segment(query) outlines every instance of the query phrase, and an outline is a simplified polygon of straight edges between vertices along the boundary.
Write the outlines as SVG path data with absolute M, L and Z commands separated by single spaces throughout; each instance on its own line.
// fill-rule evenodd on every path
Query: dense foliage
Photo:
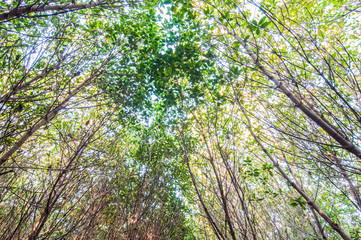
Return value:
M 6 0 L 0 4 L 0 239 L 273 239 L 361 239 L 361 106 L 361 44 L 360 39 L 361 3 L 357 1 L 234 0 L 189 1 L 183 0 L 168 1 L 62 0 Z

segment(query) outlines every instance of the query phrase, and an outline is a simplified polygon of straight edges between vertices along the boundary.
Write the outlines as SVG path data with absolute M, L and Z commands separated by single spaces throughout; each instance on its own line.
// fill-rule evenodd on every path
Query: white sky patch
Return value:
M 169 13 L 171 10 L 171 6 L 170 4 L 166 4 L 166 5 L 161 6 L 156 9 L 156 15 L 160 17 L 159 18 L 158 24 L 161 28 L 166 22 L 170 22 L 172 21 L 172 17 Z M 173 45 L 167 44 L 161 51 L 162 54 L 166 54 L 165 53 L 170 47 L 173 51 L 175 50 L 175 46 Z M 177 33 L 179 29 L 174 25 L 170 30 L 163 29 L 163 31 L 168 32 L 172 31 Z
M 160 18 L 160 23 L 163 24 L 166 20 L 169 21 L 171 20 L 171 17 L 168 13 L 168 11 L 169 5 L 163 5 L 156 9 L 156 13 L 157 17 L 159 14 Z
M 245 9 L 246 7 L 247 12 L 251 13 L 251 19 L 257 19 L 255 18 L 259 17 L 259 13 L 261 13 L 261 10 L 260 12 L 258 5 L 260 4 L 255 1 L 251 1 L 245 4 Z

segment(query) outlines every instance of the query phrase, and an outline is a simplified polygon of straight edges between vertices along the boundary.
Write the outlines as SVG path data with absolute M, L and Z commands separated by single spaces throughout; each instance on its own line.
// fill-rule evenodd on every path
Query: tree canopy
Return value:
M 361 2 L 345 0 L 331 1 L 259 0 L 161 1 L 155 0 L 127 1 L 105 0 L 5 0 L 0 5 L 0 239 L 139 239 L 143 240 L 170 239 L 233 239 L 361 239 L 361 40 Z

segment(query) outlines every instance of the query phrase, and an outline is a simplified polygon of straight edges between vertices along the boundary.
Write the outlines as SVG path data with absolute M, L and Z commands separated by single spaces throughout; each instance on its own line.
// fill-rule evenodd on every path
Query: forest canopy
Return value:
M 210 239 L 275 239 L 361 239 L 361 1 L 343 0 L 216 0 L 198 1 L 176 0 L 172 1 L 144 0 L 4 0 L 0 5 L 0 239 L 137 239 L 144 240 L 171 239 L 177 240 Z

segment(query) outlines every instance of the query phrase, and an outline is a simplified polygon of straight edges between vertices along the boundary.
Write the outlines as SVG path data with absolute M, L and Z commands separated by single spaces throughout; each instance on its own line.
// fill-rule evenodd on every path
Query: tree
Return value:
M 231 217 L 236 215 L 227 207 L 244 202 L 242 198 L 235 200 L 227 198 L 225 192 L 238 192 L 229 187 L 237 188 L 241 177 L 235 178 L 232 167 L 240 165 L 240 160 L 230 161 L 229 156 L 238 151 L 254 152 L 254 146 L 260 150 L 255 156 L 266 164 L 271 164 L 280 175 L 282 181 L 299 194 L 289 200 L 291 206 L 305 208 L 308 219 L 313 219 L 309 232 L 314 231 L 316 238 L 321 237 L 326 238 L 323 227 L 319 227 L 319 216 L 344 239 L 351 239 L 350 234 L 357 234 L 358 228 L 345 219 L 345 214 L 350 216 L 359 210 L 358 202 L 360 195 L 354 183 L 358 181 L 359 147 L 357 130 L 359 123 L 359 109 L 354 105 L 359 96 L 350 86 L 358 87 L 355 71 L 359 71 L 356 64 L 358 50 L 352 51 L 350 47 L 355 43 L 349 35 L 342 33 L 343 29 L 352 28 L 348 21 L 359 6 L 353 3 L 338 3 L 331 7 L 325 3 L 311 5 L 305 3 L 303 9 L 295 2 L 281 3 L 264 1 L 257 3 L 236 2 L 231 4 L 221 1 L 201 2 L 199 9 L 204 23 L 214 24 L 213 41 L 219 52 L 219 75 L 227 82 L 219 87 L 219 93 L 224 100 L 219 101 L 214 93 L 210 95 L 211 103 L 204 109 L 200 109 L 196 113 L 208 116 L 204 123 L 196 119 L 197 126 L 201 129 L 200 136 L 205 145 L 207 154 L 203 155 L 197 150 L 189 150 L 210 162 L 213 174 L 211 186 L 213 194 L 219 198 L 219 210 L 224 216 L 224 225 L 220 226 L 214 219 L 219 219 L 218 215 L 207 214 L 207 217 L 219 239 L 228 239 L 227 230 L 232 239 L 242 238 L 242 232 L 236 233 L 233 226 L 240 221 Z M 227 136 L 224 129 L 226 125 L 216 126 L 225 113 L 229 121 L 234 118 L 244 123 L 245 129 L 236 131 L 236 136 L 247 132 L 252 141 L 252 149 L 247 143 L 228 151 Z M 323 191 L 325 195 L 336 194 L 343 200 L 337 199 L 349 210 L 347 214 L 331 208 L 324 203 Z M 272 218 L 270 225 L 277 228 L 281 238 L 289 238 L 287 228 L 280 229 Z M 320 174 L 327 190 L 321 190 L 319 185 L 315 187 L 312 183 Z M 338 24 L 339 28 L 329 30 L 324 22 Z M 215 206 L 213 202 L 209 205 L 202 203 L 205 213 L 210 212 L 209 206 Z M 342 39 L 330 38 L 337 30 Z M 262 190 L 271 197 L 276 191 Z M 259 180 L 263 178 L 258 169 L 255 174 Z M 302 238 L 302 234 L 297 232 L 292 238 Z M 335 12 L 332 8 L 341 9 L 345 12 Z M 352 217 L 355 225 L 360 221 Z M 247 229 L 249 237 L 253 229 Z M 258 163 L 252 163 L 252 169 Z M 186 155 L 186 162 L 191 157 Z M 234 129 L 233 125 L 226 130 Z M 343 43 L 347 38 L 348 44 Z M 222 139 L 220 133 L 226 137 Z M 198 156 L 196 162 L 201 161 Z M 274 207 L 274 203 L 268 205 Z
M 88 238 L 111 237 L 115 238 L 154 237 L 167 239 L 172 235 L 174 239 L 185 238 L 188 231 L 176 232 L 175 227 L 186 229 L 185 209 L 181 200 L 177 199 L 171 185 L 165 184 L 164 181 L 175 181 L 164 171 L 166 165 L 141 165 L 142 156 L 137 156 L 134 149 L 148 139 L 135 140 L 130 147 L 123 143 L 131 140 L 133 133 L 127 130 L 129 124 L 135 124 L 140 120 L 134 120 L 143 107 L 148 94 L 144 87 L 147 80 L 141 72 L 133 69 L 148 68 L 153 62 L 146 57 L 153 52 L 158 52 L 163 40 L 153 3 L 130 3 L 119 7 L 116 2 L 105 2 L 76 5 L 61 3 L 20 3 L 7 13 L 1 14 L 3 31 L 1 98 L 1 139 L 2 143 L 1 172 L 1 239 L 24 238 L 32 239 L 47 238 L 67 238 L 71 237 Z M 126 211 L 125 218 L 116 219 L 114 215 Z M 120 226 L 127 224 L 127 229 L 113 229 L 117 222 Z M 121 199 L 118 192 L 127 192 L 126 199 Z M 153 164 L 153 157 L 149 158 L 149 164 Z M 163 178 L 163 184 L 156 182 Z M 140 217 L 133 222 L 135 215 Z M 33 15 L 41 12 L 45 15 Z M 161 237 L 160 233 L 168 234 Z M 133 229 L 135 223 L 137 230 Z
M 65 239 L 70 238 L 89 239 L 358 239 L 360 235 L 361 196 L 360 191 L 360 85 L 358 16 L 360 3 L 348 1 L 281 1 L 273 0 L 251 1 L 105 1 L 9 1 L 0 4 L 1 47 L 0 94 L 0 239 Z

